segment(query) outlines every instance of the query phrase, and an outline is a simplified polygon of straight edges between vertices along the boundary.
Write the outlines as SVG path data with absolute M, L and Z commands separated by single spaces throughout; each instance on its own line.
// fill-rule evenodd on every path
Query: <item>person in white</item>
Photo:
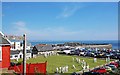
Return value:
M 79 60 L 77 57 L 76 60 L 77 64 Z
M 80 64 L 80 60 L 79 58 L 79 62 Z
M 47 59 L 48 56 L 48 55 L 49 54 L 45 53 Z
M 87 65 L 87 69 L 89 69 L 89 65 Z
M 45 53 L 44 52 L 44 57 L 47 58 L 47 54 Z
M 86 66 L 86 64 L 88 63 L 84 62 L 84 66 Z
M 108 62 L 108 58 L 106 58 L 106 62 Z
M 74 57 L 72 57 L 73 63 L 74 61 Z
M 83 66 L 83 70 L 85 70 L 86 66 Z
M 84 65 L 84 62 L 82 62 L 81 65 L 82 69 Z
M 62 67 L 59 67 L 60 71 L 61 74 L 62 71 Z
M 65 73 L 65 67 L 62 67 L 62 73 Z
M 94 58 L 94 62 L 97 62 L 97 58 Z
M 84 63 L 84 60 L 83 61 Z
M 108 57 L 108 62 L 110 62 L 110 57 Z
M 18 62 L 18 57 L 16 59 Z
M 66 72 L 68 72 L 68 66 L 66 66 Z
M 59 68 L 57 66 L 56 70 L 57 74 L 59 72 Z
M 73 65 L 73 68 L 76 69 L 75 65 Z
M 83 64 L 81 64 L 82 69 L 83 68 Z

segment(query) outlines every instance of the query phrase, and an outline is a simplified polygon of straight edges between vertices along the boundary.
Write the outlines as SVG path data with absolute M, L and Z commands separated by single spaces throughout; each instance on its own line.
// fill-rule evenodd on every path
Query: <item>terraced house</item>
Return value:
M 10 65 L 10 41 L 6 38 L 5 38 L 3 33 L 1 31 L 0 34 L 0 68 L 8 68 Z

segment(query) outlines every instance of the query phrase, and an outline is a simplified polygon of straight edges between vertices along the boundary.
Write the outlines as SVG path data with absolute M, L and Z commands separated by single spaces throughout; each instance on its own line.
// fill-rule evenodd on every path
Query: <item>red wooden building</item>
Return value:
M 0 33 L 0 68 L 8 68 L 10 65 L 10 41 L 4 37 L 4 35 L 1 31 Z

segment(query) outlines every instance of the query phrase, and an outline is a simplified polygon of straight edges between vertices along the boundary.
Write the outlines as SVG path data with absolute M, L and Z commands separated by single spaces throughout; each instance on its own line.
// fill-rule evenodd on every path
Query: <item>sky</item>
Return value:
M 21 35 L 25 33 L 27 34 L 27 38 L 30 40 L 117 40 L 118 38 L 118 3 L 116 2 L 3 2 L 2 5 L 2 31 L 6 34 L 17 35 Z
M 119 2 L 119 0 L 2 0 L 2 2 Z

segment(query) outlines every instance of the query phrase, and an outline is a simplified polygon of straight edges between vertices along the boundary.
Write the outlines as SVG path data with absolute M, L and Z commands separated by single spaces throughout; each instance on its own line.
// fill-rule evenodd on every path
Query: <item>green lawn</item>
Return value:
M 73 56 L 64 55 L 61 55 L 57 56 L 50 56 L 46 58 L 45 58 L 42 56 L 36 57 L 38 58 L 29 58 L 31 59 L 27 60 L 27 63 L 38 63 L 47 61 L 47 72 L 50 73 L 54 73 L 56 71 L 56 67 L 64 66 L 68 65 L 69 67 L 69 73 L 81 71 L 79 70 L 82 70 L 81 64 L 77 63 L 78 62 L 73 62 L 72 57 L 76 58 L 76 57 L 80 59 L 81 60 L 83 60 L 84 58 L 85 62 L 87 62 L 90 66 L 90 68 L 92 68 L 106 63 L 105 60 L 101 59 L 97 59 L 97 62 L 95 63 L 93 62 L 93 58 L 88 58 L 90 57 L 86 58 L 88 57 Z M 76 70 L 72 68 L 73 63 L 75 65 L 77 69 Z M 22 60 L 19 60 L 20 63 Z

